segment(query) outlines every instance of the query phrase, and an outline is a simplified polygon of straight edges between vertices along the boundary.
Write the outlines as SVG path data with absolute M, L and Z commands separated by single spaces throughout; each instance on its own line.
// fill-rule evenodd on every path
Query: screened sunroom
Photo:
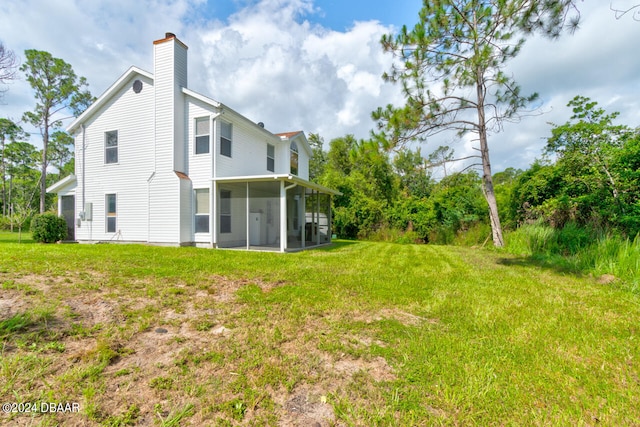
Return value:
M 213 180 L 214 206 L 213 231 L 213 247 L 255 250 L 292 251 L 315 247 L 331 243 L 332 230 L 331 225 L 331 196 L 341 194 L 336 191 L 302 179 L 292 175 L 270 175 L 266 176 L 253 176 L 217 178 Z

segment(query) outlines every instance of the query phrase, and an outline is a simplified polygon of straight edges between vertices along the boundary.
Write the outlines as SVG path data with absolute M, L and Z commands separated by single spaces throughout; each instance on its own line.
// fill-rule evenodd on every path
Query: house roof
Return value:
M 301 142 L 304 148 L 311 157 L 312 153 L 312 150 L 310 145 L 303 131 L 295 131 L 291 132 L 279 133 L 275 135 L 284 141 L 289 140 L 293 140 L 295 139 Z
M 67 132 L 73 134 L 76 129 L 90 117 L 109 101 L 112 96 L 120 90 L 133 79 L 136 75 L 139 75 L 147 78 L 153 80 L 153 74 L 133 66 L 132 66 L 122 75 L 86 110 L 67 127 Z
M 294 132 L 290 132 L 280 133 L 276 134 L 276 136 L 287 139 L 290 139 L 295 136 L 301 133 L 303 133 L 303 131 L 292 131 Z
M 46 193 L 57 193 L 64 189 L 68 187 L 75 187 L 77 180 L 76 176 L 72 174 L 53 184 L 46 189 Z

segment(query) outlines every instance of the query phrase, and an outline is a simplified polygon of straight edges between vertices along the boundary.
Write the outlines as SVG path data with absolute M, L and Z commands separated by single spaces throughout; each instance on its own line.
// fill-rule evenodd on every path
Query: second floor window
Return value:
M 220 137 L 220 154 L 228 157 L 232 157 L 232 125 L 229 123 L 221 122 Z
M 107 164 L 118 163 L 118 131 L 109 131 L 105 133 L 105 163 Z
M 267 170 L 273 172 L 275 171 L 275 148 L 272 144 L 267 144 Z
M 298 175 L 298 148 L 297 144 L 293 141 L 292 140 L 290 147 L 290 173 L 294 175 Z
M 210 152 L 210 123 L 209 118 L 205 117 L 196 119 L 195 134 L 195 154 L 205 154 Z

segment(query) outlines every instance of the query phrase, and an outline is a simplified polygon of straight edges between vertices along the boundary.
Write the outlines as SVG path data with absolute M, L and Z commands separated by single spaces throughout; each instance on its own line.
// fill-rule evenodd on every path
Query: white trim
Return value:
M 69 134 L 73 134 L 75 130 L 93 114 L 103 106 L 111 97 L 114 93 L 121 89 L 124 85 L 130 81 L 131 77 L 137 74 L 153 81 L 154 77 L 152 74 L 134 66 L 132 66 L 122 75 L 86 110 L 75 120 L 68 126 L 66 130 Z
M 216 108 L 220 108 L 222 105 L 221 103 L 189 89 L 182 87 L 182 92 L 186 95 L 190 96 L 205 103 L 210 105 Z
M 53 184 L 46 189 L 46 193 L 57 193 L 64 189 L 65 187 L 73 185 L 75 186 L 77 183 L 77 177 L 73 174 L 72 174 Z
M 341 192 L 323 186 L 303 179 L 291 174 L 278 174 L 274 175 L 252 175 L 242 176 L 224 177 L 212 178 L 213 181 L 220 182 L 241 182 L 264 181 L 276 180 L 298 184 L 306 188 L 310 188 L 320 192 L 335 195 L 342 195 Z

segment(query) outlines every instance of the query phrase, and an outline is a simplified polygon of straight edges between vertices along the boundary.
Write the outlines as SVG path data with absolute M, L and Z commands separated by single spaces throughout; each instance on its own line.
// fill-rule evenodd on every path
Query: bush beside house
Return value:
M 33 238 L 36 242 L 45 243 L 52 243 L 63 240 L 67 237 L 67 226 L 64 218 L 53 213 L 44 213 L 33 217 L 31 224 L 31 229 Z

